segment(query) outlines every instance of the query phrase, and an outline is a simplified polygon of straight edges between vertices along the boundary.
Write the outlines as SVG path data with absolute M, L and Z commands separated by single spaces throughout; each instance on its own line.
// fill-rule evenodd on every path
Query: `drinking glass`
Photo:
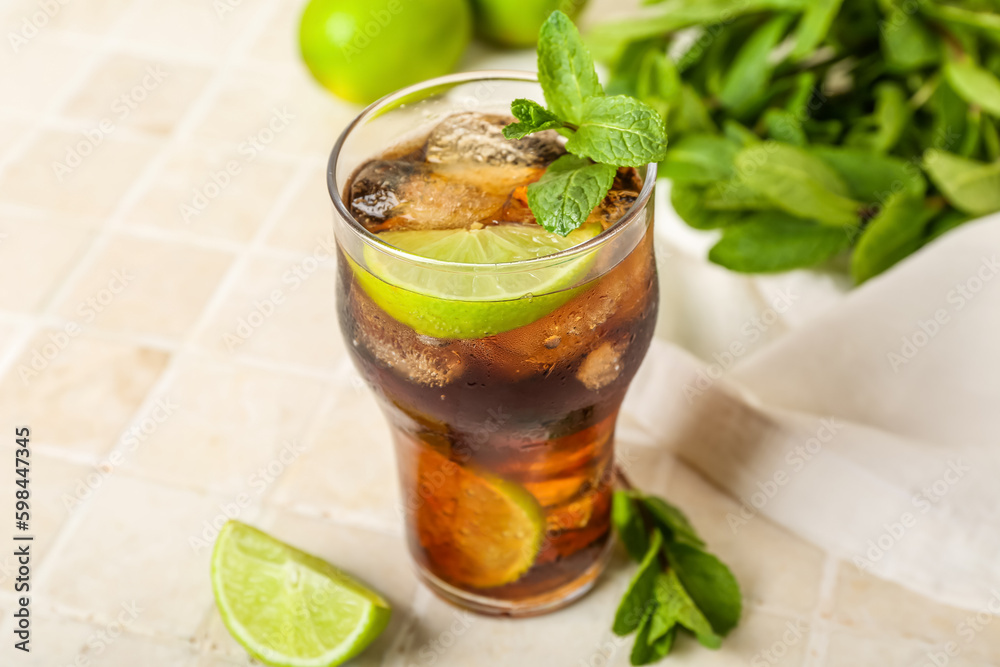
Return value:
M 394 93 L 368 107 L 350 124 L 333 147 L 327 181 L 335 210 L 335 233 L 339 250 L 337 294 L 340 326 L 357 369 L 375 393 L 393 434 L 408 544 L 420 578 L 439 596 L 479 613 L 516 616 L 544 613 L 570 603 L 590 589 L 605 565 L 611 544 L 610 511 L 614 471 L 614 430 L 620 405 L 653 336 L 658 300 L 652 236 L 655 163 L 637 170 L 642 184 L 626 214 L 596 236 L 576 246 L 541 258 L 498 264 L 468 264 L 429 259 L 399 249 L 367 230 L 352 214 L 345 193 L 358 169 L 374 157 L 411 150 L 443 119 L 460 112 L 507 113 L 514 98 L 544 99 L 534 75 L 505 70 L 443 76 Z M 473 337 L 436 337 L 419 331 L 431 311 L 467 318 L 496 319 L 504 330 Z M 519 298 L 478 301 L 469 297 L 469 286 L 478 282 L 518 286 Z M 390 276 L 405 274 L 416 278 L 402 288 Z

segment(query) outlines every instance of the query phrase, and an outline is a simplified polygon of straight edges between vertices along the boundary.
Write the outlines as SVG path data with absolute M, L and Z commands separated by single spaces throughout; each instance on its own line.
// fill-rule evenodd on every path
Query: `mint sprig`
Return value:
M 505 127 L 503 132 L 506 139 L 518 139 L 538 131 L 556 130 L 567 137 L 566 149 L 571 155 L 555 161 L 539 181 L 528 186 L 528 204 L 540 225 L 552 232 L 565 236 L 582 224 L 610 190 L 616 170 L 620 167 L 635 167 L 663 160 L 666 155 L 667 140 L 664 119 L 654 108 L 635 98 L 623 95 L 606 96 L 599 82 L 592 58 L 572 21 L 558 9 L 552 13 L 541 28 L 538 46 L 538 75 L 547 106 L 525 99 L 514 100 L 510 111 L 518 121 Z
M 660 498 L 631 489 L 614 493 L 612 508 L 612 521 L 630 556 L 641 563 L 618 608 L 612 630 L 622 636 L 637 632 L 631 655 L 631 665 L 643 665 L 658 661 L 670 652 L 680 631 L 692 633 L 704 647 L 718 649 L 723 637 L 735 627 L 741 615 L 742 601 L 738 583 L 727 566 L 704 549 L 704 544 L 685 515 L 679 509 Z
M 539 221 L 544 220 L 546 229 L 564 236 L 576 229 L 602 200 L 612 185 L 616 171 L 615 167 L 572 155 L 564 155 L 553 162 L 534 186 L 529 185 L 527 193 L 529 206 Z

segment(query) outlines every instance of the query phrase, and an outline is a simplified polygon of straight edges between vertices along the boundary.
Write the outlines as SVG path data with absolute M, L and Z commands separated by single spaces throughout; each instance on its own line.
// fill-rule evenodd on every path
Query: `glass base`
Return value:
M 462 608 L 482 615 L 512 617 L 528 617 L 546 614 L 570 605 L 581 598 L 593 588 L 598 578 L 609 562 L 615 542 L 613 535 L 608 540 L 599 556 L 591 566 L 575 579 L 555 589 L 539 595 L 515 600 L 498 599 L 483 595 L 478 595 L 455 587 L 447 583 L 417 564 L 415 566 L 416 573 L 421 580 L 434 594 L 448 602 Z

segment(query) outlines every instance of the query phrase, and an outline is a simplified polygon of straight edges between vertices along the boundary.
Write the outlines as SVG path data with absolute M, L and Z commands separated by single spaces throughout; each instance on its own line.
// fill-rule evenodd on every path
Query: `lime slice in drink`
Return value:
M 545 514 L 538 502 L 524 487 L 488 472 L 457 464 L 433 449 L 426 448 L 419 454 L 417 489 L 433 489 L 432 493 L 423 495 L 416 511 L 416 528 L 421 546 L 425 549 L 436 573 L 455 584 L 477 588 L 492 588 L 516 581 L 533 565 L 541 546 L 546 525 Z
M 300 551 L 240 522 L 230 520 L 220 532 L 213 550 L 211 576 L 217 606 L 230 633 L 251 654 L 266 664 L 278 667 L 328 667 L 341 664 L 364 649 L 385 628 L 390 616 L 390 606 L 383 598 L 325 561 Z
M 593 264 L 594 252 L 535 270 L 497 273 L 489 265 L 520 261 L 546 256 L 573 247 L 600 234 L 601 225 L 594 223 L 585 225 L 564 237 L 549 232 L 539 225 L 503 224 L 474 229 L 388 231 L 379 234 L 379 238 L 405 251 L 429 259 L 483 266 L 478 272 L 474 267 L 461 271 L 428 268 L 366 247 L 364 256 L 370 272 L 353 265 L 358 280 L 365 292 L 388 314 L 422 334 L 438 338 L 478 338 L 503 332 L 531 323 L 562 305 L 578 292 L 572 288 Z

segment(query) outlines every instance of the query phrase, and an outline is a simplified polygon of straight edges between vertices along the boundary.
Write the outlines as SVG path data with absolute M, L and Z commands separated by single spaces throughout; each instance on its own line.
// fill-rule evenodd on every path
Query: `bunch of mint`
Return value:
M 860 284 L 968 219 L 1000 210 L 1000 2 L 996 0 L 653 0 L 643 17 L 597 26 L 587 37 L 595 53 L 612 66 L 608 92 L 635 95 L 663 113 L 673 142 L 659 173 L 672 179 L 672 205 L 692 228 L 721 230 L 721 240 L 710 250 L 710 260 L 739 272 L 768 272 L 820 265 L 850 252 L 850 272 Z
M 679 632 L 691 632 L 703 646 L 714 649 L 720 646 L 721 640 L 739 621 L 742 604 L 739 586 L 729 569 L 714 556 L 704 550 L 704 543 L 681 511 L 660 498 L 646 495 L 631 490 L 614 492 L 612 509 L 612 521 L 630 556 L 641 563 L 616 613 L 612 631 L 619 635 L 637 634 L 631 654 L 631 665 L 642 665 L 658 661 L 669 653 Z
M 551 164 L 539 181 L 528 186 L 528 203 L 538 222 L 548 230 L 564 236 L 580 226 L 608 193 L 618 167 L 637 167 L 666 158 L 666 132 L 663 118 L 655 109 L 629 95 L 606 96 L 599 82 L 593 60 L 571 20 L 562 11 L 554 11 L 541 27 L 538 45 L 538 74 L 547 107 L 526 99 L 514 100 L 510 111 L 520 121 L 503 128 L 506 139 L 518 139 L 535 132 L 554 129 L 567 138 L 565 146 L 568 153 Z

